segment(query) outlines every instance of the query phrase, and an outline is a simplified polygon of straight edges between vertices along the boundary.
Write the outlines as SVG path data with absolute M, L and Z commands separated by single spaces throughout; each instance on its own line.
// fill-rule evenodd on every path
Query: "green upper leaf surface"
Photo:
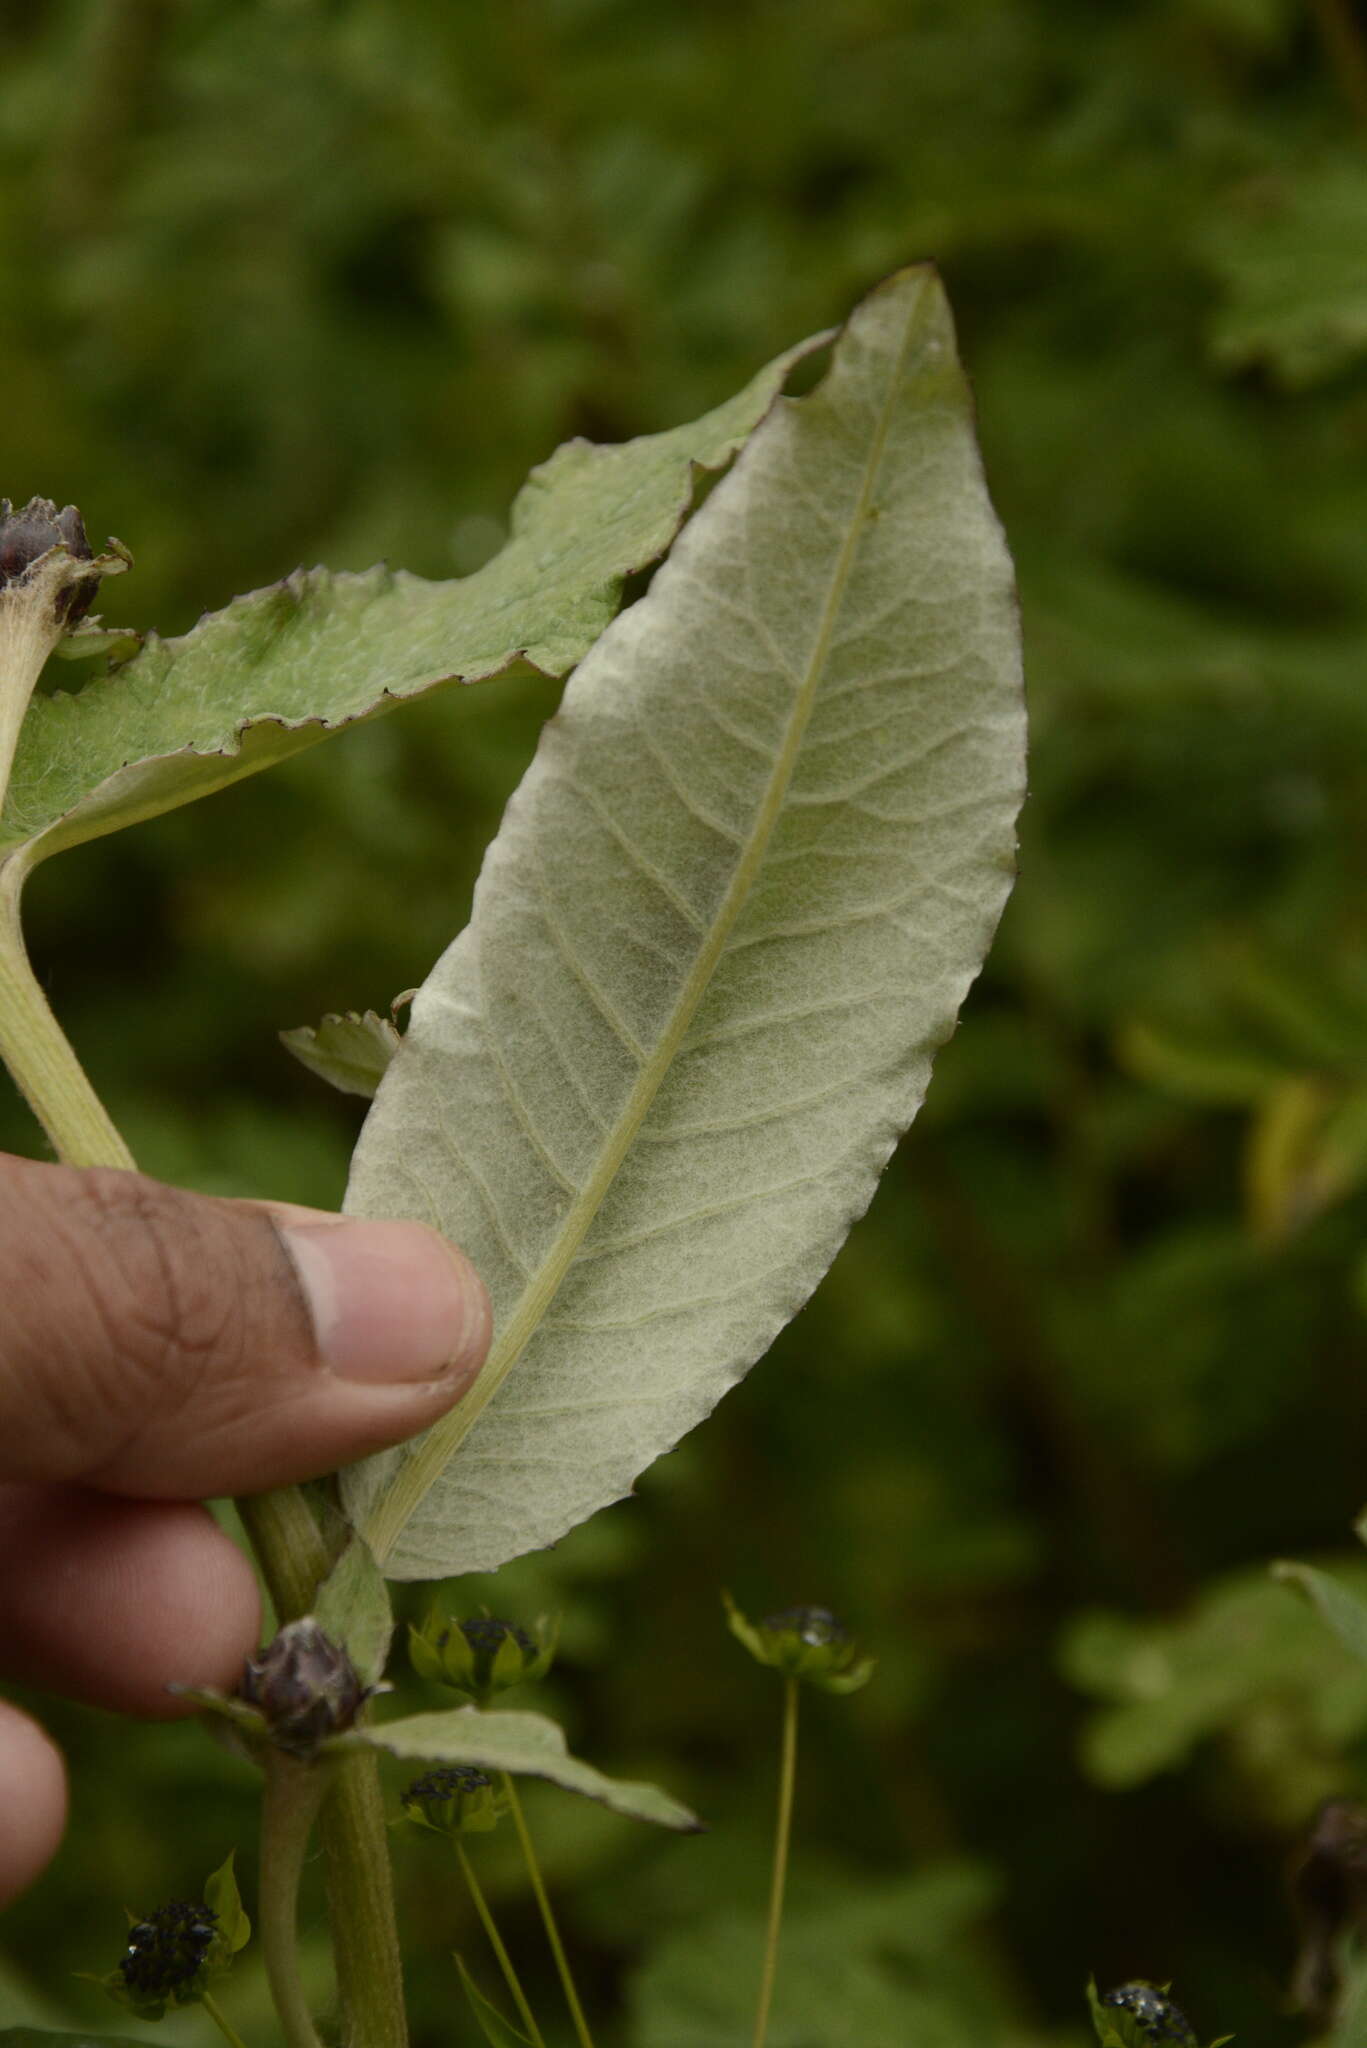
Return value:
M 429 977 L 361 1135 L 348 1200 L 353 1212 L 428 1220 L 467 1247 L 491 1289 L 496 1343 L 477 1386 L 428 1437 L 344 1475 L 344 1502 L 391 1576 L 484 1570 L 548 1542 L 613 1498 L 703 1415 L 765 1349 L 818 1283 L 924 1095 L 930 1063 L 981 963 L 1010 886 L 1023 777 L 1023 709 L 1011 567 L 985 491 L 948 309 L 933 274 L 911 270 L 880 287 L 853 315 L 818 391 L 778 405 L 687 528 L 643 600 L 616 620 L 578 670 L 486 859 L 470 924 Z
M 372 1098 L 401 1038 L 395 1023 L 373 1011 L 327 1014 L 317 1027 L 300 1027 L 279 1033 L 282 1044 L 307 1068 L 342 1092 Z
M 355 1730 L 353 1740 L 402 1758 L 433 1763 L 472 1765 L 487 1771 L 535 1776 L 592 1799 L 621 1814 L 680 1831 L 694 1831 L 701 1825 L 688 1809 L 656 1787 L 636 1782 L 613 1780 L 569 1754 L 562 1729 L 547 1717 L 527 1712 L 483 1712 L 470 1706 L 415 1715 Z
M 366 1543 L 358 1537 L 353 1537 L 319 1589 L 314 1605 L 314 1617 L 333 1642 L 344 1646 L 363 1683 L 376 1684 L 383 1675 L 394 1625 L 387 1586 Z
M 480 681 L 524 665 L 558 677 L 582 658 L 617 609 L 623 578 L 655 561 L 670 544 L 690 504 L 694 470 L 724 467 L 771 403 L 793 362 L 822 343 L 818 336 L 770 364 L 740 393 L 695 423 L 617 446 L 570 442 L 532 474 L 513 508 L 511 538 L 499 554 L 472 576 L 438 583 L 380 566 L 357 575 L 300 569 L 283 582 L 241 597 L 176 639 L 151 636 L 136 657 L 72 695 L 39 696 L 29 707 L 0 824 L 0 858 L 22 847 L 29 862 L 210 793 L 324 738 L 330 732 L 444 683 Z
M 1303 1564 L 1284 1562 L 1273 1567 L 1275 1577 L 1302 1590 L 1343 1645 L 1359 1660 L 1367 1663 L 1367 1599 L 1336 1576 Z

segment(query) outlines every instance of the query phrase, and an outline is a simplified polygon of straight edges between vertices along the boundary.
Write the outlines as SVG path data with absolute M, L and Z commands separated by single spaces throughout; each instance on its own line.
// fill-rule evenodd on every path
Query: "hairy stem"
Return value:
M 519 1839 L 524 1859 L 570 2014 L 579 2048 L 594 2048 L 575 1986 L 564 1947 L 548 1896 L 513 1778 L 505 1771 L 502 1781 Z
M 201 2002 L 204 2009 L 229 2044 L 229 2048 L 245 2048 L 245 2043 L 233 2027 L 210 1992 L 206 1990 L 201 1995 Z
M 785 1679 L 778 1807 L 766 1939 L 752 2048 L 764 2048 L 774 1990 L 790 1840 L 797 1751 L 799 1679 L 789 1674 Z
M 507 1987 L 534 2048 L 544 2048 L 544 2040 L 533 2015 L 506 1947 L 502 1940 L 482 1889 L 479 1884 L 463 1844 L 457 1838 L 455 1848 L 470 1895 L 488 1940 L 498 1962 Z
M 0 1056 L 43 1127 L 59 1159 L 70 1165 L 133 1168 L 132 1156 L 87 1077 L 50 1008 L 28 960 L 21 929 L 19 903 L 23 875 L 16 858 L 0 864 Z
M 297 1897 L 300 1877 L 312 1827 L 325 1789 L 326 1767 L 300 1761 L 276 1750 L 266 1756 L 260 1854 L 259 1897 L 259 1929 L 267 1977 L 288 2048 L 321 2048 L 300 1982 L 297 1940 Z
M 352 1751 L 335 1761 L 319 1819 L 337 1980 L 347 2048 L 407 2048 L 407 2030 L 388 1838 L 376 1760 L 372 1752 Z M 259 1559 L 280 1621 L 307 1614 L 333 1559 L 303 1495 L 294 1487 L 242 1499 L 236 1503 Z
M 320 1821 L 338 1980 L 348 2048 L 406 2048 L 407 2034 L 387 1835 L 375 1759 L 364 1752 L 343 1757 L 334 1770 Z M 26 957 L 19 917 L 21 867 L 14 859 L 0 866 L 0 1053 L 61 1158 L 67 1164 L 134 1169 L 135 1161 L 87 1077 L 44 997 Z M 292 1487 L 240 1501 L 239 1508 L 281 1621 L 306 1613 L 333 1559 L 302 1494 Z M 308 2034 L 291 2035 L 291 2045 L 313 2039 L 310 2021 Z

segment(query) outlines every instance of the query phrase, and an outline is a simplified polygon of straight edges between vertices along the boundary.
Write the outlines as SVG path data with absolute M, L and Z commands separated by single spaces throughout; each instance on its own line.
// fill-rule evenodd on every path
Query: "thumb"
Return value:
M 60 1480 L 148 1498 L 192 1498 L 257 1491 L 324 1472 L 406 1438 L 435 1421 L 468 1385 L 489 1347 L 490 1309 L 482 1284 L 461 1252 L 421 1224 L 354 1220 L 292 1206 L 223 1201 L 179 1191 L 134 1173 L 64 1167 L 0 1156 L 0 1479 Z

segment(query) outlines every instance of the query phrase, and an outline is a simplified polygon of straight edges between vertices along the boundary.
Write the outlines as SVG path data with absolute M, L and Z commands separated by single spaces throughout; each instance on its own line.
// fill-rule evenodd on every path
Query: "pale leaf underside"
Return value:
M 1023 716 L 1011 566 L 985 492 L 947 306 L 933 274 L 913 270 L 880 287 L 854 314 L 817 393 L 776 406 L 677 543 L 644 599 L 616 620 L 577 671 L 484 864 L 472 920 L 422 989 L 359 1143 L 347 1205 L 356 1212 L 424 1218 L 466 1246 L 488 1281 L 496 1310 L 495 1349 L 475 1389 L 428 1437 L 344 1474 L 345 1504 L 393 1577 L 482 1570 L 548 1542 L 613 1498 L 716 1403 L 798 1309 L 825 1270 L 922 1098 L 931 1063 L 982 960 L 1010 885 L 1023 776 Z
M 613 447 L 569 442 L 531 475 L 513 510 L 511 540 L 491 562 L 470 577 L 440 583 L 380 567 L 355 575 L 311 569 L 235 600 L 179 638 L 150 637 L 135 657 L 78 692 L 35 698 L 26 718 L 0 823 L 0 859 L 15 855 L 28 867 L 50 854 L 211 793 L 319 741 L 330 733 L 446 683 L 482 681 L 520 668 L 560 677 L 578 661 L 616 611 L 623 578 L 653 562 L 668 547 L 691 501 L 695 470 L 723 467 L 772 401 L 795 359 L 823 344 L 818 336 L 762 370 L 745 390 L 695 423 Z
M 468 1708 L 424 1713 L 359 1729 L 353 1739 L 403 1759 L 453 1765 L 469 1765 L 489 1771 L 535 1776 L 592 1799 L 621 1814 L 683 1832 L 696 1831 L 700 1824 L 688 1809 L 657 1788 L 640 1782 L 611 1779 L 570 1754 L 561 1728 L 542 1714 L 512 1711 L 483 1712 Z

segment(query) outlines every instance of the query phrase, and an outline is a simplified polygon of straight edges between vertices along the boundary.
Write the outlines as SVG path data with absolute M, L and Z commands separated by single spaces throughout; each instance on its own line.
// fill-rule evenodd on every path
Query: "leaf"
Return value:
M 545 1716 L 523 1712 L 483 1712 L 470 1706 L 424 1713 L 353 1731 L 347 1746 L 363 1744 L 406 1759 L 444 1764 L 471 1764 L 486 1770 L 538 1777 L 599 1802 L 618 1813 L 683 1832 L 697 1831 L 702 1825 L 690 1811 L 654 1786 L 610 1779 L 569 1754 L 563 1731 Z
M 123 2036 L 104 2036 L 86 2032 L 62 2032 L 26 2026 L 0 2030 L 0 2048 L 154 2048 L 154 2044 Z
M 1305 1752 L 1318 1757 L 1356 1739 L 1367 1718 L 1367 1678 L 1300 1602 L 1287 1598 L 1262 1569 L 1215 1581 L 1183 1612 L 1170 1619 L 1137 1621 L 1101 1611 L 1077 1616 L 1063 1639 L 1061 1662 L 1065 1678 L 1103 1704 L 1083 1729 L 1083 1762 L 1091 1778 L 1110 1788 L 1129 1788 L 1186 1762 L 1198 1743 L 1258 1727 L 1265 1768 L 1277 1761 L 1267 1729 L 1273 1720 L 1284 1730 L 1282 1760 L 1288 1769 Z
M 1232 369 L 1264 364 L 1287 389 L 1304 389 L 1342 371 L 1367 349 L 1367 269 L 1361 257 L 1367 233 L 1367 189 L 1355 148 L 1321 160 L 1265 174 L 1239 189 L 1205 237 L 1207 260 L 1224 290 L 1225 302 L 1212 327 L 1211 346 L 1216 362 Z
M 1023 716 L 1011 569 L 982 479 L 948 308 L 932 273 L 914 269 L 882 285 L 854 314 L 816 394 L 777 406 L 688 527 L 645 598 L 617 620 L 581 665 L 487 856 L 470 925 L 430 975 L 362 1132 L 347 1201 L 353 1213 L 420 1216 L 467 1247 L 493 1293 L 497 1340 L 475 1389 L 424 1440 L 344 1474 L 344 1504 L 391 1577 L 482 1571 L 557 1537 L 610 1500 L 707 1413 L 793 1316 L 826 1269 L 924 1095 L 932 1053 L 949 1034 L 1009 890 L 1023 774 Z
M 320 1588 L 313 1606 L 313 1616 L 333 1642 L 343 1645 L 364 1684 L 373 1686 L 383 1676 L 393 1629 L 393 1620 L 388 1588 L 365 1541 L 354 1535 Z
M 510 2024 L 482 1993 L 467 1968 L 462 1957 L 457 1953 L 455 1959 L 471 2012 L 485 2039 L 497 2048 L 529 2048 L 528 2037 Z
M 281 1043 L 306 1067 L 341 1092 L 372 1098 L 402 1036 L 392 1021 L 372 1011 L 326 1015 L 317 1027 L 300 1027 L 278 1033 Z
M 1285 1584 L 1297 1586 L 1307 1597 L 1344 1646 L 1359 1660 L 1367 1663 L 1367 1601 L 1337 1577 L 1312 1567 L 1290 1562 L 1280 1562 L 1272 1566 L 1272 1576 Z
M 668 547 L 690 505 L 695 473 L 724 467 L 772 402 L 794 362 L 824 344 L 818 335 L 767 366 L 737 395 L 695 423 L 613 447 L 569 442 L 532 474 L 513 508 L 511 537 L 499 555 L 470 577 L 439 583 L 379 566 L 358 575 L 300 569 L 280 583 L 238 598 L 176 639 L 150 635 L 137 656 L 79 692 L 35 698 L 23 728 L 0 828 L 0 858 L 20 850 L 25 864 L 215 791 L 313 744 L 335 730 L 445 683 L 478 681 L 517 670 L 562 675 L 583 656 L 616 610 L 624 578 L 654 562 Z
M 1136 2016 L 1126 2008 L 1103 2005 L 1094 1977 L 1089 1979 L 1086 1990 L 1089 2009 L 1099 2048 L 1152 2048 L 1152 2043 Z
M 889 1883 L 833 1879 L 805 1904 L 795 1896 L 785 1917 L 769 2036 L 772 2048 L 975 2048 L 1022 2041 L 977 1954 L 971 1925 L 990 1902 L 991 1887 L 978 1869 L 959 1863 Z M 764 1936 L 762 1914 L 728 1905 L 669 1934 L 654 1947 L 630 1988 L 631 2038 L 636 2048 L 731 2048 L 749 2038 Z
M 206 1904 L 217 1917 L 218 1925 L 217 1934 L 229 1955 L 236 1955 L 248 1944 L 251 1934 L 251 1923 L 243 1907 L 235 1876 L 235 1852 L 230 1852 L 223 1864 L 206 1880 L 203 1896 Z

